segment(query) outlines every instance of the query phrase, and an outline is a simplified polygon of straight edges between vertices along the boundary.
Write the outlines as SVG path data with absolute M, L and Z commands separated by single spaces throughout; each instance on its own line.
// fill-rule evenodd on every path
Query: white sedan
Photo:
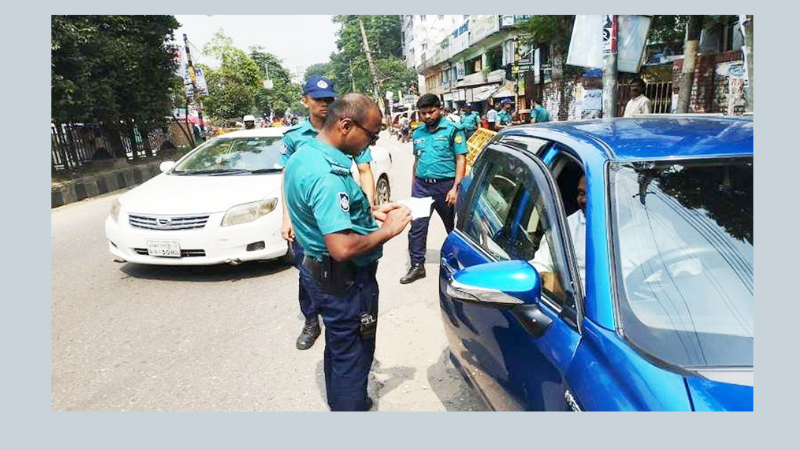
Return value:
M 284 173 L 280 165 L 281 138 L 285 128 L 263 128 L 233 132 L 213 139 L 199 146 L 176 162 L 164 162 L 161 166 L 162 173 L 119 197 L 113 204 L 105 225 L 110 252 L 119 260 L 135 263 L 159 265 L 210 265 L 223 263 L 238 264 L 245 261 L 274 259 L 288 255 L 288 245 L 280 236 L 282 202 L 281 181 Z M 372 146 L 372 170 L 376 185 L 376 203 L 384 203 L 390 200 L 391 153 L 385 148 Z M 355 180 L 360 179 L 354 163 L 352 169 Z

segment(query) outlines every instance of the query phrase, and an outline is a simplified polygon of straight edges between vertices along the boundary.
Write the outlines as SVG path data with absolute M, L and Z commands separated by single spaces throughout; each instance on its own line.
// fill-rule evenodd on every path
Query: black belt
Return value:
M 337 295 L 343 294 L 348 289 L 355 283 L 357 275 L 364 273 L 374 276 L 377 270 L 377 260 L 366 267 L 358 267 L 350 261 L 341 262 L 337 261 L 329 256 L 324 256 L 320 259 L 315 258 L 305 255 L 302 264 L 309 272 L 311 276 L 319 285 L 321 290 L 326 293 Z
M 433 184 L 441 182 L 450 181 L 454 181 L 454 178 L 444 178 L 440 179 L 430 178 L 421 178 L 417 177 L 417 181 L 418 180 L 427 184 Z

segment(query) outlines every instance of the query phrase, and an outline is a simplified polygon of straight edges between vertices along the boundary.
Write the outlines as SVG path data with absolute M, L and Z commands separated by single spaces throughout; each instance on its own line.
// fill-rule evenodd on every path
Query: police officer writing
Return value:
M 290 128 L 283 134 L 281 163 L 285 168 L 292 156 L 300 146 L 315 139 L 323 125 L 328 112 L 329 105 L 334 101 L 335 94 L 333 82 L 323 77 L 313 76 L 305 83 L 301 102 L 309 111 L 309 120 L 300 123 Z M 283 238 L 290 242 L 295 256 L 295 262 L 300 272 L 299 291 L 299 302 L 301 311 L 305 319 L 304 325 L 296 342 L 296 347 L 301 350 L 306 350 L 312 346 L 321 333 L 318 315 L 311 302 L 304 286 L 304 280 L 307 276 L 307 272 L 301 265 L 304 253 L 302 248 L 294 239 L 294 233 L 285 201 L 283 207 L 283 222 L 281 232 Z M 367 146 L 354 158 L 359 171 L 361 186 L 372 205 L 374 201 L 374 180 L 371 170 L 370 164 L 372 160 L 370 148 Z
M 412 184 L 412 196 L 417 198 L 432 197 L 433 201 L 431 212 L 434 208 L 441 218 L 448 233 L 454 228 L 454 208 L 458 193 L 458 186 L 465 174 L 467 146 L 465 134 L 460 126 L 442 117 L 441 104 L 438 96 L 426 94 L 419 98 L 417 105 L 421 117 L 425 125 L 416 128 L 413 134 L 413 150 L 415 157 Z M 424 217 L 413 220 L 409 234 L 409 249 L 411 265 L 406 275 L 401 278 L 400 283 L 407 284 L 426 276 L 424 265 L 428 226 L 430 217 Z
M 358 155 L 364 147 L 377 141 L 381 125 L 381 113 L 376 104 L 361 94 L 348 94 L 331 104 L 323 128 L 316 139 L 301 147 L 289 162 L 286 171 L 286 192 L 289 211 L 297 239 L 305 251 L 303 264 L 312 279 L 306 286 L 311 299 L 325 322 L 324 372 L 328 405 L 334 411 L 367 411 L 372 403 L 367 394 L 367 381 L 374 354 L 378 312 L 377 260 L 382 256 L 382 244 L 401 233 L 411 221 L 410 210 L 404 206 L 391 203 L 372 208 L 350 172 L 350 156 Z M 384 222 L 379 228 L 375 219 Z

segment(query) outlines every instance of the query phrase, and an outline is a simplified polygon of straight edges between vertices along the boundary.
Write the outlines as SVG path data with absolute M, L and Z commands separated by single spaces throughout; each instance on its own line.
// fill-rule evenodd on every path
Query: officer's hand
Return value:
M 388 213 L 393 210 L 402 207 L 403 205 L 396 203 L 384 203 L 386 204 L 372 206 L 372 214 L 374 218 L 380 221 L 385 221 Z
M 281 228 L 281 235 L 283 239 L 289 242 L 293 242 L 295 237 L 292 225 L 290 220 L 283 220 Z
M 389 231 L 392 237 L 399 235 L 411 221 L 411 211 L 408 207 L 401 205 L 401 206 L 388 212 L 386 218 L 383 222 L 382 228 L 387 228 Z
M 458 195 L 457 186 L 455 186 L 447 193 L 445 201 L 450 205 L 455 205 L 457 198 Z

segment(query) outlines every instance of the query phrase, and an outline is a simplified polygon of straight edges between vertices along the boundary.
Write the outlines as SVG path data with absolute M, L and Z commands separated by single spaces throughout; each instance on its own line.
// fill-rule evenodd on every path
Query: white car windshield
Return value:
M 228 174 L 240 174 L 278 172 L 282 170 L 280 149 L 281 137 L 248 137 L 230 138 L 220 137 L 198 148 L 186 158 L 178 163 L 171 173 L 177 175 Z
M 685 368 L 724 366 L 753 367 L 753 159 L 749 157 L 681 162 L 614 164 L 610 170 L 615 269 L 622 332 L 635 346 L 662 361 Z

